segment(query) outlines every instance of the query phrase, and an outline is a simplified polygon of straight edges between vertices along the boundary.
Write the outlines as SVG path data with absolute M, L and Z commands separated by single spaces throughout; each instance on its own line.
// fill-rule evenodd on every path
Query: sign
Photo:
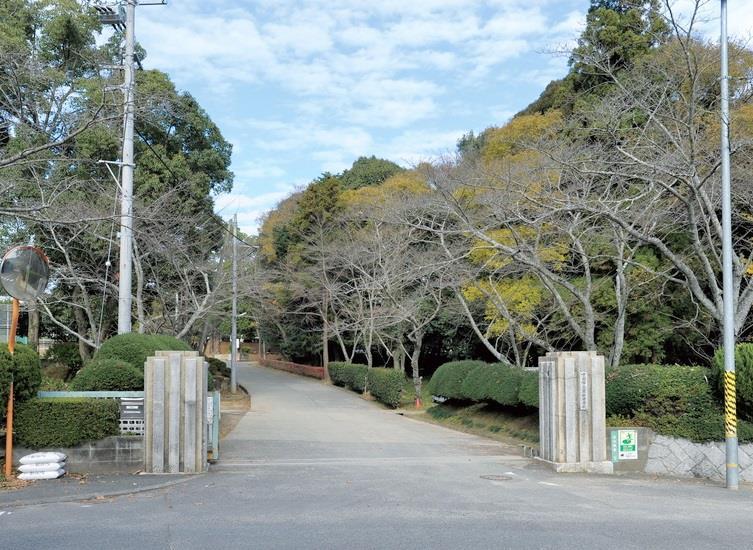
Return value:
M 579 371 L 579 410 L 584 411 L 588 410 L 588 373 L 585 371 Z
M 617 430 L 618 438 L 618 460 L 631 460 L 638 459 L 638 443 L 637 430 Z
M 144 402 L 143 398 L 120 398 L 120 419 L 135 419 L 144 420 Z
M 207 423 L 212 425 L 214 417 L 213 396 L 208 396 L 207 399 Z

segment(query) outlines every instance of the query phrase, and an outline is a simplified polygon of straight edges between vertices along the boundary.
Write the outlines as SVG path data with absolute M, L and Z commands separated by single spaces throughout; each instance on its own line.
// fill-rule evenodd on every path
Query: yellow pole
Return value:
M 6 479 L 10 479 L 12 475 L 13 453 L 13 419 L 14 391 L 13 382 L 11 382 L 8 400 L 8 404 L 6 422 L 5 461 L 5 467 L 4 474 Z M 8 336 L 8 350 L 12 356 L 15 349 L 15 342 L 18 322 L 20 311 L 20 303 L 18 299 L 13 298 L 12 303 L 12 312 L 11 323 Z

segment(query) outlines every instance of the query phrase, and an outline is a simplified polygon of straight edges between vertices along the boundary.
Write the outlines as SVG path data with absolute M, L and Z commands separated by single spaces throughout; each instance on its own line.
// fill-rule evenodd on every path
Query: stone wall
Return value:
M 648 450 L 648 459 L 644 471 L 651 474 L 687 477 L 700 477 L 719 480 L 725 480 L 725 442 L 695 443 L 682 439 L 656 435 Z M 753 444 L 739 445 L 739 456 L 740 480 L 745 481 L 753 481 Z
M 70 448 L 47 448 L 38 450 L 61 452 L 68 456 L 66 470 L 71 473 L 94 474 L 125 473 L 135 473 L 144 469 L 144 448 L 143 437 L 135 436 L 112 436 L 101 440 L 86 443 Z M 15 463 L 22 457 L 37 451 L 17 447 L 14 451 Z

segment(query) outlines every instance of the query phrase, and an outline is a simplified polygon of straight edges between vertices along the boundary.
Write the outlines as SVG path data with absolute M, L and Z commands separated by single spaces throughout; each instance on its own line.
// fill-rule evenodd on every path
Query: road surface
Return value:
M 252 408 L 223 443 L 222 460 L 210 473 L 161 490 L 94 501 L 25 506 L 0 510 L 0 548 L 19 550 L 60 549 L 231 549 L 458 549 L 549 548 L 554 549 L 753 548 L 753 493 L 748 486 L 735 493 L 702 482 L 555 474 L 516 455 L 516 451 L 499 443 L 403 417 L 347 391 L 291 374 L 245 365 L 240 369 L 239 380 L 252 394 Z

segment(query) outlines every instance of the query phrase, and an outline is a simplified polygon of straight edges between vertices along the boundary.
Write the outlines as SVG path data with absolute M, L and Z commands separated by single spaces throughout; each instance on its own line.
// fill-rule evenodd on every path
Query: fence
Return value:
M 292 373 L 319 379 L 325 379 L 324 367 L 319 367 L 299 364 L 285 361 L 270 359 L 259 359 L 259 364 L 263 366 Z

